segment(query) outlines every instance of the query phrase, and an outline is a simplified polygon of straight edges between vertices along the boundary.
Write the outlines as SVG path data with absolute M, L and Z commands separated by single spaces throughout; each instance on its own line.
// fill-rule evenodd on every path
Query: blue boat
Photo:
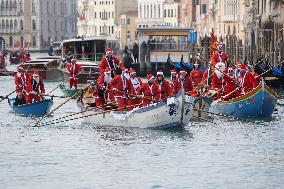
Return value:
M 214 113 L 219 113 L 239 118 L 259 118 L 270 117 L 274 111 L 275 110 L 276 102 L 278 98 L 278 95 L 266 85 L 264 81 L 262 81 L 255 89 L 248 93 L 242 96 L 226 101 L 219 100 L 213 101 L 210 111 Z
M 273 70 L 273 75 L 278 78 L 284 79 L 284 74 L 281 69 L 282 68 L 278 68 L 277 67 L 273 68 L 272 72 Z
M 12 99 L 10 99 L 10 103 L 9 103 L 13 111 L 17 114 L 19 114 L 25 116 L 33 116 L 40 117 L 46 115 L 50 110 L 53 104 L 53 100 L 51 99 L 46 99 L 38 102 L 30 103 L 32 104 L 27 104 L 16 106 L 13 105 L 13 104 L 15 100 L 14 98 Z

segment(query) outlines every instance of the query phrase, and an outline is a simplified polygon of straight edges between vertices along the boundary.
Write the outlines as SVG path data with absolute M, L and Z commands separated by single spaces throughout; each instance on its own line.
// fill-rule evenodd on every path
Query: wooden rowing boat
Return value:
M 262 81 L 258 86 L 250 92 L 242 96 L 232 99 L 228 101 L 217 100 L 213 102 L 210 111 L 214 113 L 220 113 L 240 118 L 257 117 L 262 118 L 271 116 L 274 110 L 275 110 L 276 102 L 278 98 L 278 95 L 266 85 L 264 81 Z
M 80 93 L 79 93 L 81 89 L 77 88 L 77 89 L 72 88 L 71 90 L 70 88 L 65 86 L 66 85 L 61 85 L 60 87 L 65 97 L 70 97 L 74 96 L 74 98 L 76 98 L 80 96 Z

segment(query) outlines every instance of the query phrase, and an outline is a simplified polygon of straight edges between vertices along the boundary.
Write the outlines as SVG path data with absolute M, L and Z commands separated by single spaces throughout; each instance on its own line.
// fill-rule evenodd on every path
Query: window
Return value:
M 48 31 L 50 31 L 50 23 L 49 19 L 47 23 L 48 27 Z
M 23 20 L 20 20 L 20 30 L 23 30 Z
M 168 11 L 164 10 L 164 17 L 167 17 L 167 12 Z
M 32 38 L 32 46 L 35 47 L 36 47 L 36 37 L 34 35 Z
M 6 21 L 2 20 L 2 29 L 5 29 L 5 22 Z
M 17 20 L 14 20 L 14 29 L 17 29 L 18 28 L 17 24 Z
M 127 18 L 127 23 L 129 26 L 130 22 L 130 18 Z
M 47 8 L 46 6 L 47 10 L 47 13 L 49 13 L 49 2 L 47 0 Z
M 55 19 L 54 23 L 54 27 L 56 33 L 57 31 L 57 21 Z
M 11 31 L 13 28 L 13 22 L 14 21 L 10 20 L 10 27 Z
M 202 4 L 202 12 L 200 13 L 204 14 L 207 14 L 207 5 L 206 4 Z
M 114 26 L 112 26 L 112 34 L 114 34 Z
M 25 37 L 21 36 L 20 41 L 20 46 L 23 47 L 24 45 L 24 38 Z
M 32 0 L 32 13 L 35 13 L 35 2 L 36 1 Z
M 20 11 L 22 14 L 23 10 L 23 5 L 22 0 L 20 0 Z
M 6 20 L 6 29 L 9 29 L 9 22 L 10 21 Z
M 4 7 L 5 9 L 4 5 L 4 1 L 1 1 L 1 11 L 4 11 Z
M 54 1 L 54 14 L 56 14 L 56 1 Z
M 32 23 L 32 29 L 35 30 L 36 30 L 36 22 L 33 18 Z
M 9 46 L 12 47 L 13 47 L 13 38 L 14 37 L 10 36 L 9 41 Z

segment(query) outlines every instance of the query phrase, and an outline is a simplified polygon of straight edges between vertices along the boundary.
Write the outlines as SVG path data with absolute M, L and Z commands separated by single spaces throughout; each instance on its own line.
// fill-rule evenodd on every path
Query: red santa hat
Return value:
M 157 77 L 159 75 L 164 76 L 163 71 L 164 70 L 158 70 L 157 73 Z
M 171 75 L 172 74 L 176 74 L 177 73 L 176 70 L 170 70 Z
M 20 66 L 16 69 L 19 71 L 25 71 L 24 67 L 22 66 Z
M 179 72 L 181 73 L 187 73 L 187 70 L 184 69 Z
M 107 54 L 112 53 L 112 49 L 110 48 L 106 48 L 105 53 Z
M 130 74 L 135 74 L 137 72 L 132 68 L 129 69 Z
M 105 74 L 109 73 L 110 75 L 111 71 L 108 67 L 104 70 L 104 73 L 107 73 Z
M 233 68 L 229 67 L 228 70 L 229 71 L 233 71 Z
M 128 72 L 128 69 L 122 66 L 121 68 L 120 66 L 121 71 L 124 72 Z
M 71 63 L 76 63 L 76 59 L 72 58 L 71 61 Z
M 35 69 L 33 74 L 34 78 L 35 76 L 39 76 L 39 70 L 37 69 Z
M 245 65 L 244 64 L 240 64 L 238 67 L 243 70 L 246 70 L 247 69 Z
M 148 81 L 156 78 L 151 74 L 147 74 L 147 76 L 146 76 L 148 80 Z

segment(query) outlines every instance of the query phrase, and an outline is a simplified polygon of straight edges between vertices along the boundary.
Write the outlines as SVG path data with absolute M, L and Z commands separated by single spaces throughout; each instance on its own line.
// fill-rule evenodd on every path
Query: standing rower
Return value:
M 141 99 L 137 97 L 137 93 L 138 89 L 142 84 L 142 82 L 141 78 L 136 76 L 136 71 L 132 68 L 130 68 L 130 81 L 131 85 L 130 90 L 130 94 L 134 96 L 129 96 L 129 109 L 133 109 L 135 106 L 139 106 L 141 102 Z
M 200 68 L 200 64 L 199 66 L 198 62 L 195 62 L 194 64 L 194 68 L 190 73 L 190 78 L 192 81 L 192 83 L 194 88 L 198 86 L 202 81 L 203 73 Z
M 27 103 L 37 102 L 41 100 L 44 96 L 45 94 L 45 90 L 43 80 L 39 75 L 39 72 L 37 71 L 35 71 L 32 76 L 30 76 L 27 87 L 27 91 L 28 95 L 27 99 Z
M 76 63 L 76 59 L 71 59 L 71 63 L 68 63 L 67 65 L 67 69 L 70 74 L 69 82 L 70 84 L 70 89 L 72 89 L 73 85 L 75 89 L 77 89 L 78 80 L 78 76 L 81 71 L 83 71 L 83 69 L 80 65 Z
M 17 93 L 23 93 L 25 97 L 27 97 L 26 92 L 29 79 L 30 76 L 29 75 L 26 71 L 22 66 L 19 66 L 17 69 L 17 74 L 15 76 L 16 92 Z
M 122 65 L 120 60 L 115 56 L 113 56 L 113 52 L 112 52 L 111 48 L 106 48 L 106 52 L 104 53 L 106 53 L 105 57 L 103 57 L 100 63 L 99 68 L 100 73 L 103 74 L 105 69 L 108 68 L 111 70 L 111 74 L 112 78 L 114 78 L 116 73 L 115 74 L 116 69 L 120 68 Z
M 211 61 L 213 66 L 215 66 L 217 63 L 222 62 L 225 64 L 227 63 L 225 62 L 227 62 L 229 58 L 227 54 L 223 52 L 223 48 L 222 44 L 219 44 L 217 48 L 217 51 L 215 51 L 212 57 L 212 60 Z
M 152 100 L 154 95 L 152 88 L 153 90 L 153 85 L 155 85 L 154 83 L 155 77 L 151 74 L 147 74 L 147 79 L 148 81 L 142 84 L 138 90 L 137 93 L 138 95 L 142 95 L 143 102 L 143 106 L 146 106 L 152 103 L 152 102 L 151 98 Z
M 174 93 L 168 81 L 164 79 L 164 75 L 162 70 L 159 70 L 157 73 L 157 78 L 154 82 L 155 84 L 153 87 L 153 91 L 155 95 L 154 98 L 160 100 L 164 100 L 174 95 Z

